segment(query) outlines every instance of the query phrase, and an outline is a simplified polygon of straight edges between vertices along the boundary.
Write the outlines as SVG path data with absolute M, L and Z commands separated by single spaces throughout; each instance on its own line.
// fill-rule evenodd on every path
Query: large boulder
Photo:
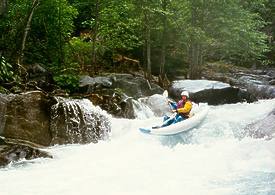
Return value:
M 246 91 L 254 96 L 259 99 L 275 98 L 275 88 L 274 84 L 275 78 L 275 68 L 263 69 L 248 69 L 243 67 L 239 67 L 226 64 L 210 63 L 205 66 L 205 68 L 203 72 L 203 76 L 207 79 L 212 80 L 216 80 L 228 83 L 238 88 L 242 88 L 246 89 Z
M 95 143 L 99 140 L 107 138 L 110 131 L 110 122 L 106 113 L 102 111 L 99 107 L 95 107 L 88 99 L 67 99 L 56 97 L 49 97 L 39 91 L 33 91 L 31 92 L 14 95 L 0 95 L 0 122 L 1 120 L 0 129 L 0 135 L 6 138 L 23 140 L 45 146 L 49 146 L 55 144 L 82 143 L 88 143 L 93 142 Z
M 241 102 L 243 101 L 252 102 L 257 100 L 253 95 L 249 93 L 245 90 L 230 86 L 229 84 L 217 81 L 203 80 L 176 80 L 178 81 L 173 81 L 169 89 L 169 93 L 171 97 L 175 99 L 179 99 L 180 98 L 180 94 L 183 90 L 187 90 L 190 94 L 191 100 L 197 103 L 201 102 L 205 102 L 211 105 L 216 105 L 220 104 L 233 103 Z
M 112 84 L 112 79 L 109 77 L 104 77 L 100 76 L 96 77 L 91 77 L 87 75 L 85 75 L 80 77 L 79 86 L 80 88 L 80 92 L 85 93 L 91 93 L 96 91 L 100 89 L 107 88 L 111 88 Z
M 49 118 L 50 114 L 50 108 L 49 99 L 47 99 L 46 95 L 39 91 L 34 91 L 30 92 L 17 95 L 9 95 L 5 97 L 2 96 L 2 100 L 0 104 L 0 109 L 2 113 L 0 116 L 1 124 L 0 131 L 0 135 L 7 138 L 20 139 L 26 140 L 43 145 L 47 146 L 51 143 L 50 122 Z
M 103 77 L 98 77 L 82 76 L 80 79 L 80 92 L 85 93 L 95 93 L 104 92 L 105 94 L 106 90 L 104 89 L 110 89 L 107 91 L 110 91 L 109 95 L 113 95 L 111 94 L 114 90 L 118 90 L 126 94 L 127 96 L 132 97 L 136 99 L 141 97 L 148 96 L 158 93 L 162 93 L 163 89 L 157 85 L 153 83 L 151 83 L 147 80 L 141 76 L 134 75 L 130 74 L 113 74 Z
M 6 120 L 5 114 L 6 114 L 7 105 L 8 99 L 7 100 L 8 96 L 4 94 L 0 94 L 0 136 L 3 131 L 5 126 Z
M 123 92 L 129 96 L 136 98 L 138 98 L 148 96 L 155 94 L 158 94 L 163 93 L 164 90 L 159 86 L 157 84 L 151 83 L 147 80 L 144 78 L 140 76 L 136 76 L 128 74 L 117 74 L 112 76 L 113 82 L 113 87 L 116 88 L 120 88 Z

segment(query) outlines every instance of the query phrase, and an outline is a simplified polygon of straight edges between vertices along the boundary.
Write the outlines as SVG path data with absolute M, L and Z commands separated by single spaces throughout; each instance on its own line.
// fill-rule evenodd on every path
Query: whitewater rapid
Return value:
M 39 159 L 15 163 L 6 168 L 0 169 L 0 195 L 66 195 L 85 194 L 108 195 L 165 195 L 169 194 L 178 195 L 188 194 L 195 195 L 260 195 L 275 195 L 275 139 L 268 140 L 264 139 L 255 139 L 248 137 L 242 138 L 241 133 L 245 126 L 256 120 L 264 118 L 267 114 L 275 108 L 275 99 L 272 100 L 262 100 L 252 104 L 242 103 L 217 106 L 211 106 L 207 117 L 200 126 L 179 136 L 152 136 L 140 133 L 137 128 L 150 126 L 161 122 L 161 118 L 155 117 L 144 119 L 143 114 L 148 117 L 148 113 L 139 113 L 140 119 L 129 120 L 112 118 L 112 134 L 109 141 L 102 141 L 97 144 L 56 146 L 46 150 L 54 155 L 54 159 Z

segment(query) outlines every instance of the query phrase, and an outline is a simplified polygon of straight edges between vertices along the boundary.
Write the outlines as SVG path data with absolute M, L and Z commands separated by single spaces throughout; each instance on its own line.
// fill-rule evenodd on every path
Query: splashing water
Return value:
M 200 126 L 179 136 L 151 136 L 138 132 L 138 127 L 150 126 L 161 122 L 161 118 L 157 117 L 131 120 L 125 119 L 112 119 L 112 135 L 109 141 L 102 141 L 97 144 L 57 146 L 46 150 L 54 155 L 54 159 L 40 159 L 16 163 L 6 168 L 0 170 L 1 195 L 64 194 L 93 194 L 100 195 L 113 194 L 150 195 L 155 194 L 162 195 L 171 194 L 175 195 L 190 194 L 200 195 L 204 194 L 215 195 L 268 195 L 275 194 L 275 139 L 270 140 L 246 138 L 240 139 L 239 133 L 246 125 L 263 118 L 275 107 L 275 99 L 260 101 L 252 104 L 242 103 L 211 107 L 207 117 Z

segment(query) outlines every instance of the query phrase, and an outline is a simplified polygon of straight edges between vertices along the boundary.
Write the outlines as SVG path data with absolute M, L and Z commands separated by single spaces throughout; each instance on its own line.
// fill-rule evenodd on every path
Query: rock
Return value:
M 97 94 L 95 93 L 86 95 L 85 98 L 89 99 L 94 105 L 97 105 L 104 110 L 115 117 L 120 117 L 124 118 L 133 119 L 135 118 L 134 111 L 133 112 L 132 98 L 126 97 L 128 96 L 121 92 L 119 93 L 115 92 L 111 95 L 103 95 Z
M 37 148 L 30 146 L 19 144 L 13 144 L 5 142 L 6 141 L 0 138 L 0 167 L 2 167 L 8 165 L 9 163 L 18 161 L 24 159 L 29 160 L 39 158 L 54 158 L 50 154 Z
M 3 111 L 0 117 L 1 121 L 5 121 L 1 125 L 0 131 L 0 135 L 7 138 L 20 139 L 26 140 L 43 145 L 47 146 L 51 143 L 50 124 L 50 106 L 49 100 L 42 92 L 38 91 L 34 91 L 30 92 L 17 95 L 10 95 L 5 97 L 5 103 L 2 101 L 0 109 Z
M 217 81 L 201 80 L 181 80 L 179 81 L 173 81 L 171 86 L 169 89 L 169 93 L 171 97 L 175 99 L 179 99 L 180 97 L 180 93 L 184 90 L 185 90 L 189 91 L 191 100 L 197 103 L 202 102 L 209 103 L 207 104 L 214 105 L 231 103 L 244 102 L 242 101 L 252 102 L 257 100 L 257 99 L 246 91 L 238 88 L 232 87 L 229 84 Z
M 84 96 L 92 101 L 96 105 L 100 106 L 104 110 L 111 114 L 115 117 L 120 117 L 132 119 L 136 117 L 134 109 L 134 104 L 133 99 L 150 96 L 154 94 L 162 94 L 164 90 L 156 84 L 150 83 L 145 79 L 141 76 L 129 74 L 113 74 L 103 77 L 93 77 L 85 76 L 81 77 L 80 84 L 81 88 L 80 92 L 86 94 Z
M 111 78 L 107 77 L 92 77 L 85 75 L 86 76 L 81 76 L 80 79 L 79 83 L 80 91 L 86 93 L 90 93 L 94 92 L 99 89 L 105 88 L 109 88 L 113 85 L 112 84 Z
M 275 85 L 275 79 L 273 79 L 269 81 L 269 85 Z
M 105 139 L 110 131 L 110 122 L 106 114 L 100 108 L 96 108 L 89 100 L 83 100 L 59 98 L 55 98 L 49 97 L 39 91 L 30 91 L 32 92 L 14 95 L 0 95 L 0 136 L 11 139 L 19 139 L 45 146 L 49 146 L 55 144 L 80 143 L 88 143 L 92 142 L 96 143 L 98 140 Z M 58 101 L 58 99 L 62 99 L 62 101 Z
M 204 77 L 210 80 L 216 80 L 225 82 L 230 84 L 235 87 L 242 89 L 246 89 L 246 91 L 254 96 L 258 99 L 262 99 L 275 98 L 275 88 L 274 84 L 275 74 L 275 68 L 263 69 L 250 69 L 224 64 L 223 65 L 219 64 L 211 63 L 213 64 L 208 64 L 203 72 Z
M 269 139 L 273 138 L 275 131 L 275 122 L 274 124 L 275 118 L 275 109 L 270 113 L 265 117 L 265 118 L 253 123 L 246 126 L 244 130 L 244 134 L 250 136 L 254 138 L 265 138 Z
M 229 87 L 221 89 L 206 89 L 195 93 L 191 95 L 191 100 L 197 103 L 202 102 L 208 103 L 210 105 L 229 104 L 232 103 L 236 103 L 244 101 L 244 99 L 239 96 L 240 92 L 241 91 L 237 88 Z M 251 102 L 250 99 L 247 101 Z
M 97 93 L 101 95 L 106 95 L 106 89 L 109 89 L 109 93 L 107 92 L 108 95 L 112 95 L 112 94 L 116 89 L 120 90 L 125 94 L 130 97 L 137 98 L 148 96 L 158 93 L 162 93 L 163 89 L 157 85 L 153 83 L 149 83 L 147 80 L 140 76 L 136 76 L 129 74 L 112 74 L 105 77 L 93 77 L 85 76 L 81 77 L 80 84 L 80 92 L 89 94 L 90 93 Z
M 41 64 L 36 63 L 34 64 L 28 65 L 27 69 L 28 77 L 28 81 L 29 81 L 26 86 L 27 89 L 30 90 L 35 90 L 42 89 L 43 91 L 50 92 L 54 90 L 55 86 L 53 85 L 54 83 L 54 81 L 52 73 L 48 70 Z
M 140 76 L 135 76 L 128 74 L 116 74 L 112 76 L 113 82 L 113 88 L 119 88 L 128 96 L 132 97 L 136 99 L 141 97 L 150 96 L 154 94 L 162 94 L 164 90 L 159 86 L 158 85 L 153 83 L 149 83 L 149 81 Z
M 6 121 L 6 117 L 5 116 L 7 108 L 8 96 L 4 94 L 0 94 L 0 136 L 3 133 Z

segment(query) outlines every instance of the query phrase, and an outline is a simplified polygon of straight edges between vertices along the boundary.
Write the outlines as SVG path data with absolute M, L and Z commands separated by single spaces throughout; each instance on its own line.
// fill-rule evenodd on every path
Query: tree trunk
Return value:
M 95 14 L 96 12 L 95 19 L 95 23 L 93 32 L 92 41 L 93 45 L 92 46 L 92 64 L 94 72 L 95 73 L 97 72 L 96 63 L 97 63 L 96 60 L 96 53 L 95 49 L 97 36 L 98 31 L 99 13 L 100 5 L 99 7 L 100 1 L 101 0 L 96 0 L 96 7 Z
M 190 79 L 199 79 L 201 76 L 201 67 L 203 60 L 201 53 L 201 48 L 200 44 L 196 43 L 192 43 L 191 46 L 190 50 L 191 55 L 190 53 L 191 58 L 189 64 L 189 75 Z
M 151 79 L 151 36 L 150 23 L 150 19 L 148 11 L 145 11 L 145 41 L 146 47 L 145 45 L 146 49 L 146 59 L 147 71 L 146 69 L 147 75 L 147 77 L 150 81 Z
M 4 16 L 3 17 L 6 15 L 7 11 L 8 0 L 1 0 L 0 3 L 0 17 Z
M 58 31 L 59 35 L 59 50 L 58 61 L 60 68 L 63 63 L 64 65 L 63 61 L 64 63 L 64 54 L 62 44 L 63 46 L 62 41 L 62 30 L 61 26 L 62 26 L 61 22 L 61 18 L 62 10 L 61 1 L 59 1 L 58 18 L 58 23 L 59 33 Z
M 26 25 L 24 31 L 23 37 L 22 38 L 21 49 L 20 49 L 17 61 L 17 63 L 20 67 L 21 65 L 23 60 L 25 47 L 26 43 L 26 41 L 28 34 L 29 33 L 32 19 L 35 8 L 38 6 L 39 2 L 39 0 L 33 0 L 32 6 L 28 16 L 27 19 Z
M 151 76 L 151 36 L 150 32 L 151 33 L 149 28 L 148 28 L 146 33 L 147 37 L 146 42 L 146 49 L 147 65 L 147 69 L 148 77 L 150 80 Z
M 167 31 L 167 16 L 164 14 L 162 17 L 163 30 L 162 35 L 161 51 L 160 62 L 159 82 L 159 83 L 162 87 L 163 86 L 163 82 L 165 78 L 165 72 L 166 54 L 166 47 L 167 43 L 166 39 Z M 163 11 L 166 11 L 167 9 L 167 0 L 163 0 L 162 3 L 162 7 Z
M 189 56 L 189 75 L 190 79 L 196 79 L 200 78 L 200 45 L 198 42 L 197 38 L 192 34 L 191 35 L 190 41 Z M 196 30 L 198 23 L 198 13 L 195 5 L 192 5 L 191 12 L 191 23 L 194 30 Z M 193 0 L 192 3 L 194 3 Z

